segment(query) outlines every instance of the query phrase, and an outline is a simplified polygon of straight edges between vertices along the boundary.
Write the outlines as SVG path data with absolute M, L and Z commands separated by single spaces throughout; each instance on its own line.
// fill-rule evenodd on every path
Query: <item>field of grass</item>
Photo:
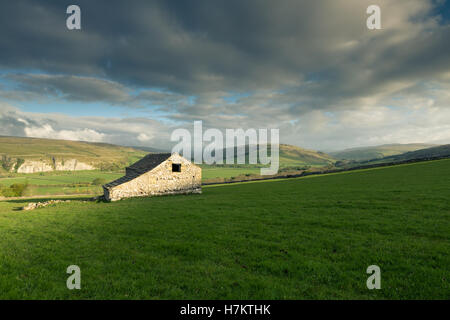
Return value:
M 229 178 L 247 174 L 255 174 L 259 175 L 260 173 L 260 168 L 251 167 L 245 168 L 238 168 L 218 167 L 203 167 L 202 170 L 202 180 L 205 180 L 217 178 Z
M 76 194 L 102 194 L 102 187 L 93 185 L 82 185 L 91 183 L 98 178 L 108 182 L 112 181 L 124 175 L 124 172 L 109 172 L 96 170 L 90 171 L 57 171 L 41 173 L 27 174 L 18 174 L 14 173 L 4 174 L 3 178 L 0 177 L 0 186 L 8 187 L 13 184 L 29 184 L 25 196 L 51 195 Z M 213 167 L 205 166 L 202 170 L 202 177 L 204 181 L 209 179 L 220 178 L 229 178 L 247 174 L 259 174 L 261 169 L 253 167 L 243 168 L 221 167 Z
M 0 299 L 108 299 L 113 298 L 136 299 L 382 299 L 450 299 L 450 180 L 450 160 L 435 161 L 295 179 L 205 187 L 202 195 L 171 196 L 151 198 L 130 199 L 112 203 L 74 201 L 28 212 L 15 210 L 26 204 L 25 199 L 0 203 Z M 66 268 L 73 263 L 81 268 L 81 290 L 67 290 L 66 285 Z M 374 264 L 381 268 L 381 290 L 368 290 L 366 268 Z
M 27 174 L 9 174 L 13 177 L 0 178 L 0 185 L 8 186 L 14 183 L 28 183 L 34 185 L 55 185 L 53 186 L 79 183 L 85 183 L 92 182 L 94 179 L 99 178 L 109 181 L 116 179 L 123 175 L 123 172 L 108 172 L 96 170 L 90 171 L 61 171 Z
M 0 187 L 8 187 L 14 184 L 27 184 L 28 186 L 22 196 L 59 195 L 64 195 L 87 194 L 98 195 L 102 193 L 102 189 L 101 185 L 94 185 L 93 183 L 95 179 L 100 179 L 105 182 L 108 182 L 116 179 L 122 176 L 123 172 L 108 172 L 96 170 L 91 171 L 58 171 L 41 173 L 27 174 L 7 174 L 5 178 L 0 178 Z

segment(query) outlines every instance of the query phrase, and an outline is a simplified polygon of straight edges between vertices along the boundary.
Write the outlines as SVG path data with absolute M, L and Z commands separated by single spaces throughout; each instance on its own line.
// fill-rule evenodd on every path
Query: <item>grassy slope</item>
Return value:
M 413 159 L 430 158 L 435 157 L 450 156 L 450 144 L 446 144 L 448 145 L 443 145 L 414 151 L 408 152 L 398 155 L 391 156 L 380 159 L 379 162 L 393 162 L 409 160 Z
M 103 169 L 115 171 L 119 168 L 136 161 L 147 153 L 144 151 L 131 148 L 99 143 L 91 143 L 75 141 L 12 137 L 0 137 L 0 155 L 5 154 L 13 158 L 21 158 L 37 160 L 47 159 L 49 163 L 52 157 L 59 159 L 69 159 L 73 158 L 102 167 Z M 91 173 L 81 172 L 52 172 L 32 174 L 18 174 L 5 172 L 0 165 L 0 185 L 8 186 L 14 183 L 23 183 L 27 182 L 31 185 L 25 195 L 32 196 L 38 195 L 85 194 L 100 194 L 102 191 L 101 187 L 93 186 L 85 188 L 81 187 L 67 186 L 67 184 L 92 182 L 96 178 L 104 178 L 111 181 L 123 175 L 123 173 L 112 173 L 95 170 Z M 330 164 L 334 161 L 329 155 L 288 145 L 280 145 L 280 168 L 287 167 L 322 166 Z M 259 174 L 261 165 L 219 166 L 202 165 L 203 170 L 202 174 L 203 180 L 229 178 L 249 174 Z M 115 163 L 117 166 L 108 166 Z
M 322 152 L 311 150 L 301 148 L 296 146 L 284 144 L 279 144 L 279 153 L 280 167 L 297 166 L 303 166 L 307 165 L 312 166 L 325 166 L 334 163 L 335 159 L 329 155 Z M 245 150 L 247 167 L 254 167 L 269 166 L 267 165 L 260 165 L 262 164 L 254 165 L 248 164 L 249 145 L 247 145 Z M 226 161 L 226 154 L 228 149 L 223 149 L 223 154 L 224 164 Z M 235 160 L 234 162 L 237 163 L 237 149 L 235 146 L 234 156 Z M 258 149 L 254 146 L 253 149 L 257 154 Z M 269 151 L 268 153 L 270 157 L 270 147 L 268 147 Z
M 37 160 L 48 160 L 54 157 L 57 159 L 75 159 L 93 164 L 100 163 L 117 163 L 123 165 L 136 161 L 145 155 L 145 151 L 119 146 L 101 143 L 92 143 L 76 141 L 60 140 L 32 138 L 12 137 L 8 137 L 0 136 L 0 155 L 7 155 L 13 158 L 19 158 Z
M 280 166 L 287 166 L 310 165 L 316 165 L 321 166 L 331 164 L 335 161 L 330 155 L 321 152 L 305 149 L 298 147 L 290 145 L 280 144 Z
M 260 174 L 260 168 L 234 168 L 202 166 L 202 180 L 205 180 L 213 178 L 229 178 L 234 177 L 245 174 Z
M 384 145 L 369 147 L 356 148 L 348 149 L 336 152 L 329 152 L 330 155 L 337 159 L 342 159 L 360 161 L 381 158 L 388 156 L 396 155 L 411 151 L 427 148 L 435 146 L 431 144 L 390 144 L 388 145 Z
M 77 141 L 58 140 L 34 138 L 8 137 L 0 136 L 0 155 L 5 154 L 13 158 L 36 159 L 34 160 L 49 159 L 52 157 L 69 159 L 73 158 L 81 160 L 97 162 L 124 160 L 136 161 L 148 152 L 143 150 L 157 150 L 152 148 L 143 148 L 140 150 L 133 148 L 101 143 L 93 143 Z M 324 165 L 334 162 L 333 158 L 324 153 L 300 148 L 295 146 L 280 144 L 280 163 L 283 165 Z
M 7 155 L 13 158 L 20 158 L 34 160 L 46 160 L 50 162 L 53 156 L 57 159 L 75 159 L 92 164 L 98 168 L 101 167 L 107 170 L 116 170 L 136 161 L 143 157 L 149 150 L 157 151 L 156 149 L 150 148 L 140 148 L 144 150 L 133 149 L 133 148 L 100 143 L 93 143 L 74 141 L 0 136 L 0 155 Z M 325 166 L 335 161 L 330 156 L 323 153 L 283 144 L 280 147 L 280 168 L 286 167 L 321 166 Z M 229 178 L 241 175 L 250 174 L 259 174 L 260 170 L 256 168 L 262 165 L 241 165 L 237 167 L 223 166 L 214 166 L 202 165 L 204 179 L 215 178 Z M 17 177 L 8 177 L 14 179 L 5 179 L 0 177 L 0 184 L 4 185 L 8 185 L 14 182 L 24 181 L 22 175 L 17 175 Z M 83 173 L 76 173 L 79 177 L 70 174 L 70 182 L 90 182 L 93 180 L 86 181 Z M 43 185 L 42 181 L 47 180 L 56 180 L 52 178 L 44 178 L 39 181 L 32 175 L 28 175 L 30 184 L 34 184 Z M 34 190 L 40 194 L 52 194 L 46 191 L 54 188 L 55 184 L 50 181 L 44 193 L 39 190 Z M 7 173 L 0 165 L 0 174 L 6 175 Z M 116 166 L 109 166 L 114 163 Z M 119 176 L 115 175 L 114 179 Z
M 450 175 L 450 160 L 437 161 L 306 178 L 204 188 L 202 195 L 133 199 L 112 203 L 88 203 L 74 202 L 28 212 L 16 212 L 11 210 L 24 205 L 24 201 L 0 202 L 0 298 L 88 298 L 193 298 L 231 299 L 373 298 L 434 298 L 449 299 L 450 231 L 449 180 L 441 178 Z M 80 265 L 82 272 L 82 290 L 69 291 L 66 287 L 66 267 L 72 264 Z M 366 289 L 366 267 L 373 264 L 381 266 L 381 290 Z

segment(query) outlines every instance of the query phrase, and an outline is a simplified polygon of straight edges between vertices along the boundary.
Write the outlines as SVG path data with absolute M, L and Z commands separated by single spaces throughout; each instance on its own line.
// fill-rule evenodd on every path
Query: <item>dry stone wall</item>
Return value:
M 171 194 L 196 193 L 201 193 L 201 168 L 193 164 L 189 161 L 177 154 L 174 154 L 152 170 L 132 180 L 111 188 L 112 189 L 105 189 L 105 197 L 107 200 L 114 201 L 126 198 L 132 197 L 153 196 Z M 181 164 L 181 172 L 172 172 L 172 163 Z

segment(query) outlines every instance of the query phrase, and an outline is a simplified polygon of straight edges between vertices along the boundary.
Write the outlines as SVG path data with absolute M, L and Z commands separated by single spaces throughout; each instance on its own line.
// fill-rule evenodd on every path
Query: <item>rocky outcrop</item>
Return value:
M 54 164 L 50 162 L 44 161 L 26 160 L 17 170 L 18 173 L 35 173 L 39 172 L 60 171 L 69 171 L 92 170 L 97 169 L 92 165 L 81 162 L 75 159 L 69 159 L 71 160 L 59 161 L 55 161 Z
M 89 170 L 93 170 L 96 168 L 91 165 L 81 162 L 80 162 L 75 159 L 71 159 L 63 162 L 56 162 L 55 165 L 55 170 L 60 171 L 70 171 Z
M 43 172 L 54 171 L 53 167 L 49 164 L 42 161 L 25 161 L 17 170 L 18 173 L 28 173 Z

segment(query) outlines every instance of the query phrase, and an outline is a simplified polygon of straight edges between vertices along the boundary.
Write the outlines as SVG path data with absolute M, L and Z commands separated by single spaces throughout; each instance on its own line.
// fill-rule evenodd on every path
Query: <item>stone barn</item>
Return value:
M 109 201 L 116 201 L 124 198 L 173 194 L 201 193 L 201 168 L 176 153 L 158 153 L 156 154 L 149 154 L 134 164 L 126 168 L 126 172 L 125 176 L 118 179 L 103 186 L 104 192 L 104 198 Z

